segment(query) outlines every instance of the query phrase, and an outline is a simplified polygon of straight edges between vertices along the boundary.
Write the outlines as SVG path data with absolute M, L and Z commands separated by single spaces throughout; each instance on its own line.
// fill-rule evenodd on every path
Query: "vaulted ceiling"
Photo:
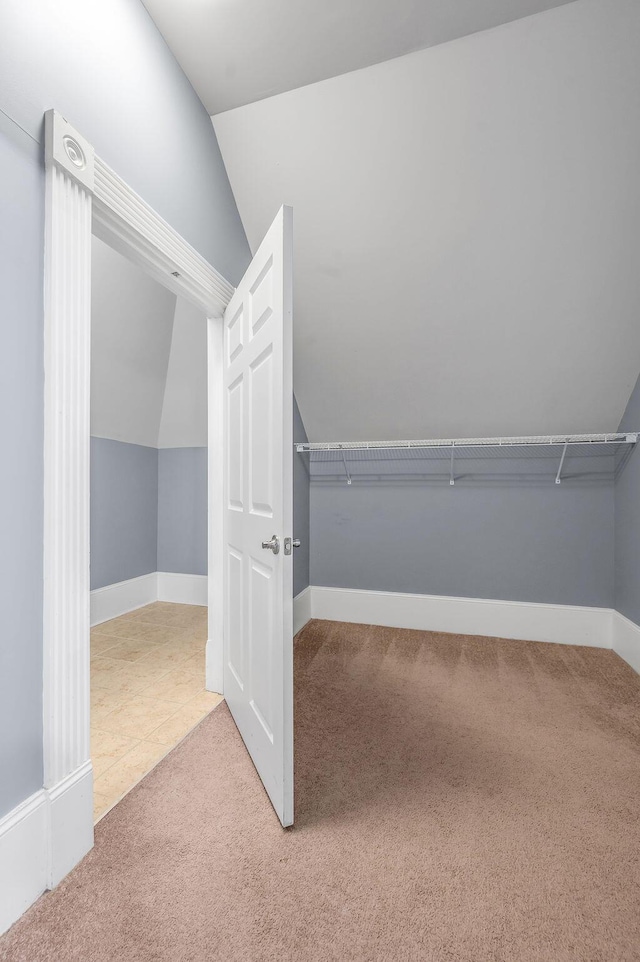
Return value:
M 567 3 L 572 0 L 142 0 L 208 110 L 212 114 L 345 73 Z
M 579 0 L 548 12 L 240 107 L 212 118 L 250 245 L 255 250 L 281 203 L 293 205 L 295 229 L 295 390 L 310 440 L 525 434 L 616 430 L 640 366 L 640 192 L 638 174 L 640 167 L 640 4 L 635 0 Z M 470 7 L 488 9 L 497 5 L 474 2 Z M 460 4 L 423 4 L 430 9 Z
M 92 237 L 91 434 L 95 436 L 160 448 L 207 446 L 207 340 L 205 319 L 199 310 L 167 290 L 138 267 L 97 238 Z

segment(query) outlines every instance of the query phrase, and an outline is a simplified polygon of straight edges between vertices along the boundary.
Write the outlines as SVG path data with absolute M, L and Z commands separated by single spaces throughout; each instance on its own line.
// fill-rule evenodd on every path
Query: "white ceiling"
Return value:
M 636 266 L 640 240 L 640 57 L 640 4 L 635 0 L 581 0 L 549 12 L 215 116 L 214 125 L 250 244 L 254 251 L 281 203 L 295 207 L 295 390 L 310 440 L 483 436 L 616 430 L 640 366 L 640 272 Z
M 210 114 L 214 114 L 514 20 L 569 2 L 571 0 L 142 0 Z

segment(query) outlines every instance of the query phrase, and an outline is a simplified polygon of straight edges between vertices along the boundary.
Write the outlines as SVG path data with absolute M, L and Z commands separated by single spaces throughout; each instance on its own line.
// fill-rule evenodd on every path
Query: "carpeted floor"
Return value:
M 640 678 L 611 651 L 437 634 L 313 621 L 302 631 L 296 646 L 296 827 L 281 830 L 224 704 L 219 707 L 97 826 L 95 849 L 57 890 L 44 896 L 0 943 L 2 962 L 210 962 L 290 962 L 489 962 L 629 962 L 640 959 Z

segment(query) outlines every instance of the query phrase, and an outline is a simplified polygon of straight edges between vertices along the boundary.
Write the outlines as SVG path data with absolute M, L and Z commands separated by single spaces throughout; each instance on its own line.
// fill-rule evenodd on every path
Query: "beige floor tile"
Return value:
M 146 697 L 155 698 L 165 701 L 175 702 L 180 705 L 184 704 L 197 694 L 204 689 L 204 675 L 198 676 L 179 669 L 175 669 L 143 690 L 141 694 Z
M 197 724 L 205 717 L 208 711 L 194 706 L 183 706 L 174 714 L 157 728 L 146 736 L 147 741 L 156 742 L 169 746 L 174 746 Z
M 113 673 L 121 669 L 122 665 L 114 660 L 104 652 L 91 657 L 91 669 L 95 674 L 106 673 Z
M 106 732 L 92 727 L 91 734 L 91 758 L 93 765 L 94 777 L 100 776 L 114 763 L 134 747 L 140 740 L 127 736 Z
M 154 649 L 137 661 L 136 665 L 145 665 L 153 667 L 166 667 L 167 670 L 178 667 L 181 663 L 187 660 L 193 653 L 192 651 L 174 643 L 168 643 Z
M 92 712 L 95 707 L 101 707 L 107 702 L 111 705 L 113 698 L 113 693 L 106 689 L 96 689 L 92 687 L 90 694 L 90 702 Z M 92 723 L 93 725 L 93 718 Z
M 108 649 L 108 657 L 112 659 L 128 662 L 134 662 L 154 649 L 157 645 L 145 639 L 119 639 L 115 647 Z
M 151 624 L 140 622 L 138 626 L 139 631 L 136 637 L 158 645 L 160 645 L 176 641 L 176 633 L 175 629 L 169 626 Z
M 131 616 L 137 620 L 153 624 L 166 624 L 166 616 L 174 611 L 177 606 L 173 603 L 165 602 L 157 602 L 136 610 Z
M 163 610 L 155 609 L 150 610 L 146 609 L 140 609 L 139 612 L 134 620 L 141 624 L 166 627 L 166 614 Z
M 90 683 L 92 688 L 101 689 L 117 687 L 117 681 L 114 687 L 114 682 L 122 668 L 122 662 L 101 655 L 91 659 L 90 666 Z
M 126 625 L 139 622 L 140 620 L 140 615 L 146 608 L 139 608 L 118 617 L 110 622 L 111 624 Z
M 106 795 L 101 794 L 94 791 L 93 810 L 94 823 L 98 821 L 106 812 L 110 808 L 111 804 L 109 797 Z
M 92 637 L 110 636 L 120 638 L 136 638 L 140 629 L 140 622 L 135 620 L 131 620 L 123 622 L 119 619 L 115 619 L 101 624 L 92 629 Z
M 149 613 L 172 612 L 177 607 L 182 607 L 175 603 L 163 601 L 158 601 L 139 609 L 140 614 Z
M 91 724 L 95 726 L 101 723 L 105 717 L 106 717 L 115 709 L 110 705 L 106 707 L 102 705 L 94 705 L 92 702 L 91 711 Z
M 177 638 L 176 641 L 178 641 L 186 648 L 195 653 L 201 651 L 205 650 L 207 639 L 207 634 L 205 630 L 204 634 L 196 632 L 192 632 L 190 637 Z
M 91 693 L 91 725 L 95 727 L 94 711 L 104 708 L 110 711 L 121 707 L 125 704 L 136 694 L 132 692 L 122 692 L 111 689 L 100 689 L 92 688 Z
M 167 643 L 164 647 L 166 651 L 172 651 L 180 655 L 185 660 L 205 651 L 206 643 L 201 640 L 190 639 L 177 639 Z
M 192 655 L 180 665 L 180 670 L 188 672 L 204 679 L 205 678 L 206 666 L 205 651 L 204 647 L 199 651 Z
M 167 621 L 165 623 L 174 627 L 193 628 L 199 628 L 206 627 L 207 623 L 207 609 L 196 606 L 175 606 L 177 610 L 166 614 Z
M 185 707 L 193 707 L 209 712 L 224 700 L 223 695 L 204 690 L 200 692 L 186 703 Z
M 125 679 L 133 686 L 136 693 L 142 692 L 142 690 L 166 675 L 171 669 L 170 667 L 154 665 L 152 661 L 137 661 L 123 663 L 122 676 Z
M 122 662 L 123 667 L 120 672 L 104 682 L 107 687 L 116 696 L 128 696 L 132 697 L 140 693 L 142 689 L 150 684 L 150 680 L 141 679 L 131 668 L 137 665 L 137 662 L 132 663 Z M 160 671 L 155 675 L 160 678 Z
M 127 735 L 133 738 L 143 739 L 171 716 L 175 711 L 176 707 L 174 703 L 160 701 L 156 699 L 136 695 L 124 706 L 116 709 L 100 720 L 100 728 L 105 731 Z
M 184 632 L 189 633 L 194 637 L 206 640 L 208 632 L 208 627 L 207 620 L 201 623 L 197 620 L 195 620 L 191 623 L 176 625 L 175 627 Z
M 96 704 L 92 699 L 91 710 L 91 724 L 93 728 L 99 727 L 104 719 L 115 710 L 123 708 L 131 699 L 135 697 L 135 693 L 129 692 L 124 693 L 111 690 L 104 690 L 101 692 L 109 697 L 102 702 Z
M 92 631 L 90 643 L 90 652 L 92 658 L 108 651 L 121 643 L 121 639 L 107 635 L 94 635 Z
M 95 780 L 95 790 L 98 794 L 112 799 L 121 796 L 127 792 L 148 773 L 167 752 L 166 746 L 155 743 L 141 741 L 125 755 L 114 763 L 107 771 Z

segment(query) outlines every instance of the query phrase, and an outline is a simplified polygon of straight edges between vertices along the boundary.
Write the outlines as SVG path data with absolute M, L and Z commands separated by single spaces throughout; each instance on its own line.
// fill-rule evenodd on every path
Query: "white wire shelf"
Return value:
M 299 442 L 294 445 L 298 453 L 307 455 L 310 480 L 330 482 L 376 481 L 421 483 L 446 481 L 451 485 L 461 482 L 474 481 L 489 483 L 518 480 L 531 482 L 604 481 L 615 479 L 623 468 L 639 436 L 637 432 L 621 433 L 511 437 L 333 442 Z
M 639 432 L 631 433 L 584 434 L 510 437 L 444 439 L 377 441 L 309 442 L 295 444 L 297 452 L 355 450 L 403 450 L 427 448 L 458 447 L 494 447 L 544 445 L 562 445 L 606 443 L 625 443 L 636 444 Z

